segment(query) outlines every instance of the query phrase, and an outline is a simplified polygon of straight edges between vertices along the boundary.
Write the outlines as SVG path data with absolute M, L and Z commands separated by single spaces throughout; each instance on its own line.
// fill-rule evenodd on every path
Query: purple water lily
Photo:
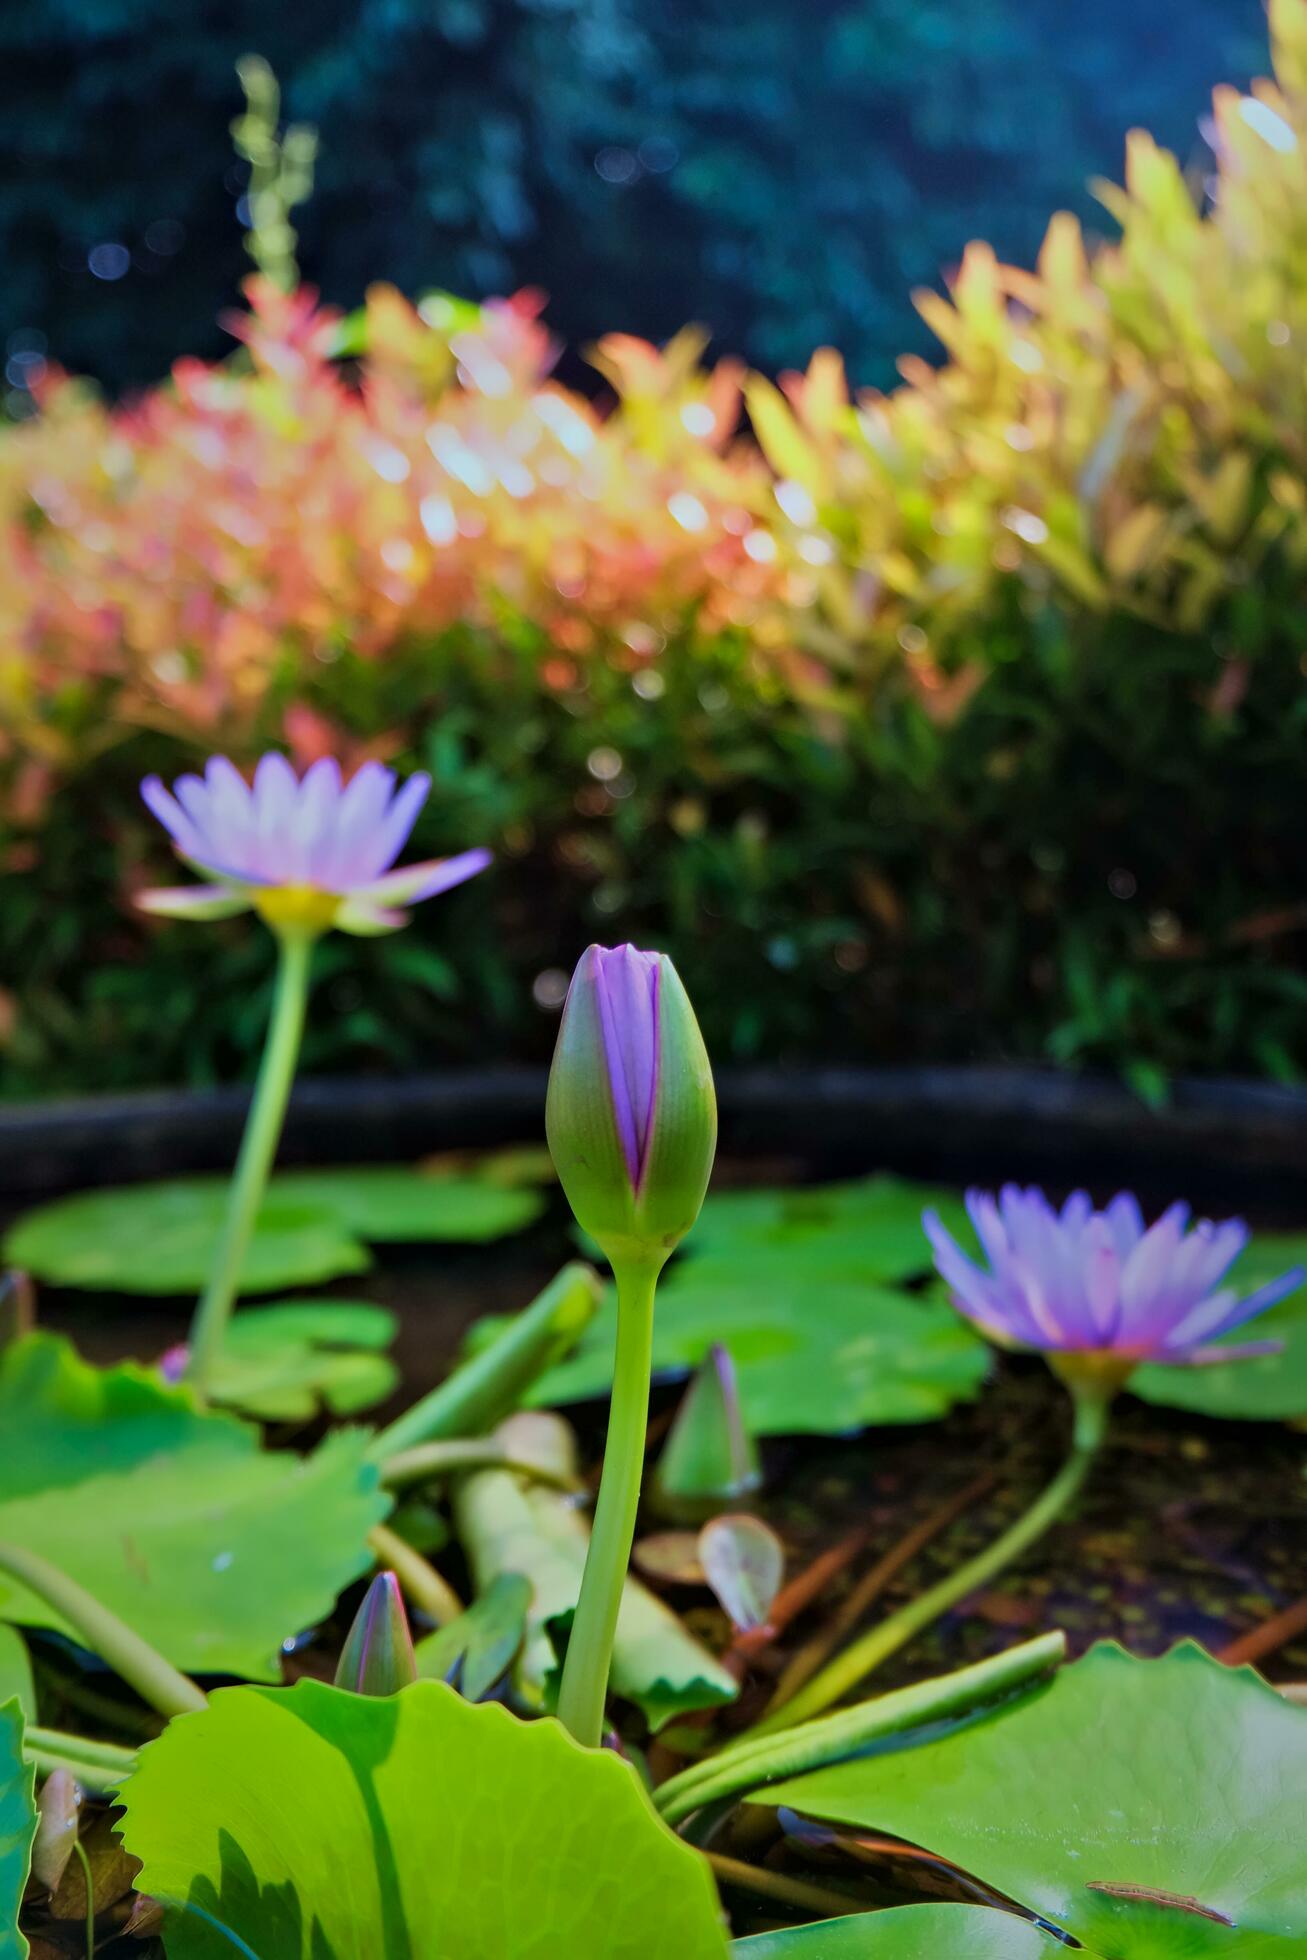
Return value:
M 171 794 L 157 776 L 142 783 L 142 797 L 170 834 L 180 856 L 211 881 L 208 885 L 146 892 L 137 901 L 146 910 L 179 918 L 219 918 L 253 907 L 272 923 L 373 934 L 402 927 L 406 915 L 394 909 L 440 894 L 487 867 L 491 855 L 483 848 L 392 870 L 429 791 L 430 777 L 419 772 L 399 787 L 393 771 L 367 761 L 345 785 L 335 759 L 316 761 L 300 779 L 284 756 L 270 752 L 258 763 L 251 788 L 226 757 L 211 758 L 203 775 L 182 775 Z
M 988 1271 L 966 1255 L 932 1210 L 922 1216 L 938 1270 L 950 1287 L 956 1307 L 1000 1344 L 1022 1346 L 1050 1353 L 1104 1355 L 1127 1364 L 1146 1362 L 1193 1363 L 1275 1350 L 1275 1341 L 1238 1347 L 1209 1345 L 1283 1298 L 1303 1281 L 1303 1268 L 1295 1268 L 1241 1296 L 1237 1288 L 1220 1284 L 1250 1236 L 1242 1220 L 1189 1222 L 1189 1206 L 1176 1202 L 1147 1228 L 1137 1198 L 1123 1191 L 1099 1212 L 1085 1192 L 1075 1191 L 1058 1212 L 1039 1189 L 1008 1184 L 997 1197 L 974 1189 L 966 1195 L 967 1210 L 988 1261 Z

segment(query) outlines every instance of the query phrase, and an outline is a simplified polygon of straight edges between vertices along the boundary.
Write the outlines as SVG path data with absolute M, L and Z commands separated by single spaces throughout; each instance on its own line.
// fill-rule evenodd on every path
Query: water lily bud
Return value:
M 632 1260 L 659 1267 L 698 1217 L 715 1153 L 717 1121 L 711 1070 L 693 1009 L 670 958 L 627 945 L 611 950 L 592 945 L 579 962 L 567 996 L 550 1077 L 546 1111 L 547 1136 L 563 1187 L 577 1220 L 615 1264 Z
M 759 1488 L 763 1478 L 758 1448 L 745 1423 L 734 1366 L 727 1348 L 715 1343 L 692 1379 L 678 1409 L 655 1475 L 652 1494 L 661 1513 L 674 1518 L 708 1517 L 725 1501 L 736 1501 Z
M 394 1573 L 386 1570 L 374 1578 L 358 1610 L 342 1650 L 335 1678 L 335 1685 L 363 1695 L 387 1697 L 418 1679 L 412 1638 L 398 1581 Z
M 84 1792 L 68 1769 L 56 1769 L 47 1777 L 37 1800 L 38 1822 L 31 1855 L 31 1869 L 38 1883 L 52 1893 L 57 1889 L 78 1837 Z

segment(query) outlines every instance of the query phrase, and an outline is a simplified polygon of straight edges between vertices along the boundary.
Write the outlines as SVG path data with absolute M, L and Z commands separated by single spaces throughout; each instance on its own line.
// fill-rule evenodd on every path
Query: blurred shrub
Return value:
M 247 760 L 263 743 L 425 761 L 438 778 L 422 851 L 493 842 L 500 868 L 396 939 L 329 956 L 312 1060 L 321 1067 L 542 1048 L 562 976 L 585 939 L 631 932 L 675 950 L 721 1057 L 834 1054 L 863 1059 L 1034 1056 L 1120 1067 L 1148 1094 L 1179 1068 L 1293 1073 L 1307 1004 L 1300 817 L 1307 710 L 1307 0 L 1272 0 L 1276 82 L 1217 92 L 1206 212 L 1170 157 L 1136 134 L 1123 190 L 1105 190 L 1121 241 L 1089 256 L 1073 219 L 1055 217 L 1033 274 L 970 247 L 950 298 L 918 297 L 948 357 L 938 370 L 911 358 L 893 395 L 852 398 L 832 352 L 778 385 L 702 359 L 692 334 L 662 350 L 613 335 L 595 353 L 612 400 L 599 408 L 548 379 L 553 351 L 530 294 L 479 309 L 437 296 L 417 312 L 387 288 L 347 321 L 256 279 L 228 366 L 180 362 L 169 384 L 117 412 L 57 376 L 43 382 L 43 414 L 0 439 L 0 666 L 9 874 L 0 913 L 12 1089 L 211 1075 L 245 1062 L 257 1035 L 267 955 L 245 930 L 147 929 L 125 902 L 160 859 L 133 787 L 145 766 L 173 768 L 216 746 Z M 753 438 L 738 428 L 742 381 Z

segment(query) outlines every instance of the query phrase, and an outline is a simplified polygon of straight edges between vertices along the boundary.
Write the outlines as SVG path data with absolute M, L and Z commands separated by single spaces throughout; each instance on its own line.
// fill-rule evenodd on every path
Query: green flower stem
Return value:
M 519 1405 L 526 1388 L 574 1345 L 597 1311 L 601 1290 L 594 1268 L 578 1260 L 563 1267 L 531 1304 L 508 1322 L 492 1342 L 374 1437 L 367 1451 L 372 1462 L 384 1462 L 425 1443 L 472 1437 L 488 1430 Z
M 56 1757 L 66 1766 L 93 1765 L 108 1771 L 116 1771 L 119 1779 L 132 1772 L 137 1762 L 137 1751 L 123 1746 L 37 1725 L 25 1725 L 23 1743 L 25 1751 Z
M 226 1327 L 239 1287 L 242 1269 L 282 1130 L 304 1025 L 312 953 L 317 934 L 306 929 L 278 929 L 278 963 L 273 1012 L 230 1190 L 227 1211 L 209 1279 L 196 1308 L 190 1329 L 188 1380 L 201 1400 L 206 1396 L 221 1356 Z
M 172 1665 L 113 1612 L 62 1571 L 28 1549 L 0 1543 L 0 1570 L 33 1592 L 70 1624 L 79 1639 L 112 1667 L 151 1706 L 166 1717 L 204 1709 L 207 1699 L 200 1688 Z
M 643 1472 L 650 1385 L 654 1299 L 661 1262 L 615 1262 L 618 1306 L 614 1381 L 602 1474 L 590 1543 L 562 1673 L 557 1712 L 562 1723 L 583 1746 L 598 1747 L 602 1740 L 605 1703 L 617 1620 L 633 1542 Z
M 1066 1656 L 1065 1634 L 1052 1632 L 945 1676 L 919 1683 L 800 1725 L 777 1736 L 750 1735 L 670 1778 L 653 1793 L 655 1808 L 672 1825 L 708 1804 L 843 1760 L 881 1739 L 943 1721 L 956 1720 L 1024 1688 L 1059 1665 Z
M 840 1700 L 884 1662 L 956 1604 L 988 1583 L 1049 1530 L 1076 1498 L 1094 1462 L 1105 1430 L 1107 1401 L 1077 1392 L 1074 1446 L 1060 1471 L 1025 1513 L 985 1549 L 855 1641 L 749 1733 L 755 1738 L 772 1734 L 825 1711 Z
M 34 1767 L 43 1778 L 60 1769 L 68 1771 L 83 1788 L 97 1796 L 113 1796 L 136 1767 L 135 1758 L 119 1768 L 94 1763 L 90 1759 L 69 1755 L 49 1749 L 25 1739 L 23 1751 L 24 1761 Z

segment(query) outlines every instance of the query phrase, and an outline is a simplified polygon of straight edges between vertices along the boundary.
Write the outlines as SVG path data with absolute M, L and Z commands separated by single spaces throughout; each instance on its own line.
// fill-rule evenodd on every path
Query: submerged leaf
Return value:
M 0 1353 L 0 1539 L 39 1552 L 125 1619 L 175 1665 L 187 1671 L 276 1679 L 282 1641 L 329 1613 L 340 1590 L 371 1565 L 366 1533 L 388 1509 L 375 1467 L 365 1462 L 366 1433 L 338 1431 L 308 1457 L 260 1449 L 257 1432 L 230 1415 L 197 1410 L 188 1391 L 129 1364 L 101 1371 L 82 1361 L 62 1337 L 37 1332 Z M 0 1580 L 0 1619 L 70 1632 L 51 1608 L 7 1578 Z
M 209 1930 L 215 1919 L 264 1960 L 463 1960 L 531 1954 L 537 1960 L 725 1960 L 728 1951 L 708 1863 L 658 1822 L 631 1767 L 609 1752 L 580 1749 L 555 1721 L 523 1723 L 498 1706 L 473 1706 L 442 1684 L 423 1680 L 391 1700 L 368 1700 L 302 1680 L 294 1689 L 220 1689 L 203 1713 L 177 1721 L 142 1753 L 140 1767 L 124 1788 L 123 1841 L 143 1863 L 140 1888 L 170 1904 L 166 1941 L 170 1960 L 217 1960 L 234 1950 Z
M 1194 1645 L 1183 1645 L 1160 1660 L 1140 1660 L 1104 1643 L 1033 1693 L 917 1746 L 865 1757 L 785 1781 L 750 1799 L 908 1838 L 947 1859 L 1115 1960 L 1154 1960 L 1171 1955 L 1287 1960 L 1307 1942 L 1307 1887 L 1303 1881 L 1302 1818 L 1307 1812 L 1307 1711 L 1293 1707 L 1249 1670 L 1226 1669 Z

